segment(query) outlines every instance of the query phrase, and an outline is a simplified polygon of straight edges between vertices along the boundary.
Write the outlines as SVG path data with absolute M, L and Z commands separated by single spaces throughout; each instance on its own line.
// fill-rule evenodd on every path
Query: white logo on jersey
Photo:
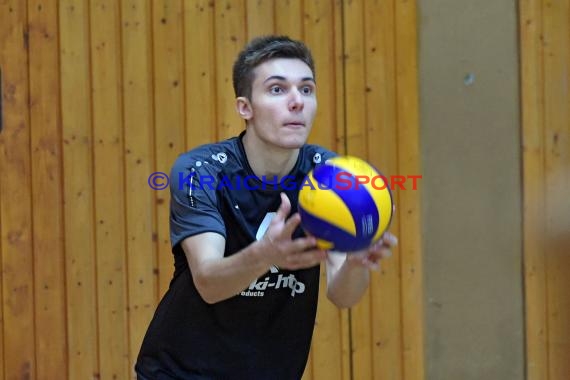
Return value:
M 291 289 L 291 295 L 292 297 L 305 291 L 305 284 L 297 280 L 294 274 L 284 275 L 279 273 L 279 268 L 273 264 L 270 268 L 270 276 L 265 277 L 263 281 L 259 279 L 253 281 L 248 288 L 240 293 L 241 296 L 252 297 L 263 297 L 267 288 L 278 289 Z M 272 219 L 276 216 L 276 212 L 271 212 L 266 214 L 256 233 L 256 240 L 261 240 L 267 231 Z
M 227 161 L 227 157 L 226 153 L 222 152 L 221 153 L 213 154 L 211 156 L 212 159 L 219 162 L 223 164 Z
M 275 276 L 271 276 L 273 281 L 270 282 L 270 277 L 265 277 L 263 281 L 255 280 L 251 283 L 247 290 L 240 293 L 243 296 L 263 296 L 265 291 L 269 288 L 278 289 L 291 289 L 291 296 L 293 297 L 297 294 L 303 293 L 305 290 L 305 285 L 301 282 L 297 280 L 293 273 L 288 275 L 279 274 L 275 280 Z
M 316 152 L 313 158 L 313 161 L 315 164 L 319 164 L 320 163 L 322 159 L 321 154 L 317 152 L 317 154 Z
M 265 215 L 265 216 L 258 229 L 256 233 L 256 239 L 257 241 L 261 240 L 267 231 L 268 228 L 272 220 L 275 216 L 277 212 L 270 212 Z
M 273 219 L 276 214 L 276 212 L 270 212 L 265 215 L 265 216 L 262 222 L 258 228 L 256 235 L 256 240 L 258 241 L 262 239 L 266 232 L 272 219 Z M 271 273 L 278 273 L 278 267 L 274 265 L 273 264 L 270 268 Z

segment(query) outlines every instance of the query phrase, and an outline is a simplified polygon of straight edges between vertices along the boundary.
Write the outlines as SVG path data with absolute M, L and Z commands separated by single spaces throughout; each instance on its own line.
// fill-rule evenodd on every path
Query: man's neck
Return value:
M 243 138 L 243 144 L 248 162 L 253 171 L 256 176 L 261 177 L 273 178 L 275 176 L 280 179 L 291 172 L 297 161 L 300 149 L 289 149 L 281 148 L 266 144 L 251 134 L 246 133 Z

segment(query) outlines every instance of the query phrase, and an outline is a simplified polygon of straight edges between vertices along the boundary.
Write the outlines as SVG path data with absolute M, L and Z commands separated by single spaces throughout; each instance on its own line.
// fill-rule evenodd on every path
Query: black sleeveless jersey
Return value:
M 205 145 L 179 156 L 171 171 L 171 198 L 170 227 L 175 266 L 175 272 L 168 291 L 161 301 L 145 336 L 135 368 L 142 376 L 152 379 L 300 379 L 304 371 L 312 338 L 319 291 L 319 266 L 302 270 L 291 271 L 273 267 L 265 274 L 251 283 L 249 287 L 229 299 L 213 304 L 205 303 L 195 288 L 190 270 L 180 243 L 187 237 L 206 232 L 220 233 L 226 238 L 225 256 L 232 255 L 261 237 L 280 204 L 280 192 L 285 192 L 291 201 L 293 213 L 297 211 L 298 192 L 307 173 L 318 164 L 334 156 L 332 152 L 315 145 L 304 145 L 301 149 L 297 162 L 289 175 L 280 183 L 273 178 L 257 178 L 249 166 L 241 139 L 243 134 L 219 143 Z M 299 227 L 293 237 L 304 235 Z

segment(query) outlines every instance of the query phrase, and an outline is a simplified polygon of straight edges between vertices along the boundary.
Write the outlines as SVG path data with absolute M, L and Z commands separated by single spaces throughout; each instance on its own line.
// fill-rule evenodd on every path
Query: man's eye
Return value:
M 270 93 L 273 94 L 280 94 L 284 91 L 283 90 L 280 86 L 272 86 L 270 89 Z

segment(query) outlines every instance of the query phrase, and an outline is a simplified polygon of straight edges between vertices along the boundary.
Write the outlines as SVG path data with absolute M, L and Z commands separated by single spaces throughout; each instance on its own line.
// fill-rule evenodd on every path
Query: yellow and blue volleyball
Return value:
M 359 158 L 351 156 L 337 156 L 316 167 L 309 172 L 300 186 L 298 209 L 301 217 L 301 226 L 307 233 L 316 237 L 318 247 L 322 249 L 346 252 L 350 252 L 365 249 L 380 239 L 382 235 L 389 227 L 394 211 L 393 197 L 387 179 L 380 172 L 367 162 Z

